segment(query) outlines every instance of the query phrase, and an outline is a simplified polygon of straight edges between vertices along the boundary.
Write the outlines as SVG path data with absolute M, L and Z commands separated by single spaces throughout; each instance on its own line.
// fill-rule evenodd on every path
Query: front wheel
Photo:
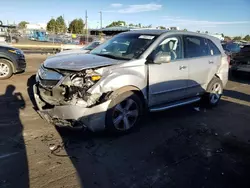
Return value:
M 132 91 L 127 91 L 129 92 L 125 92 L 113 97 L 111 97 L 111 104 L 110 102 L 109 108 L 106 115 L 106 123 L 108 130 L 110 130 L 114 132 L 122 133 L 127 132 L 133 128 L 138 123 L 139 119 L 140 116 L 143 110 L 143 107 L 141 99 Z
M 203 97 L 202 99 L 204 103 L 208 106 L 212 107 L 216 106 L 219 102 L 223 92 L 223 86 L 222 82 L 219 78 L 215 77 L 210 81 L 210 83 L 208 85 L 206 93 Z
M 11 64 L 8 60 L 4 59 L 0 59 L 0 80 L 2 80 L 10 78 L 12 76 L 13 72 Z

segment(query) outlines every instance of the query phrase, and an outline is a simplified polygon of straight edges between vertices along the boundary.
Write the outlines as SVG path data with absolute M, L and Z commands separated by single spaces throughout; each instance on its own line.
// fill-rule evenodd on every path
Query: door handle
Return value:
M 209 64 L 213 64 L 214 63 L 211 59 L 209 62 Z
M 181 66 L 180 65 L 179 70 L 186 69 L 188 67 L 186 66 Z

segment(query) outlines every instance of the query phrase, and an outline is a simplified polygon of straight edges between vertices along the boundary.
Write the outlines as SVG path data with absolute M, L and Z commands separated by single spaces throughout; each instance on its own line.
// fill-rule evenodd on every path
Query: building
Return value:
M 39 23 L 35 24 L 26 24 L 26 29 L 29 30 L 46 30 L 46 28 L 47 24 L 45 23 Z

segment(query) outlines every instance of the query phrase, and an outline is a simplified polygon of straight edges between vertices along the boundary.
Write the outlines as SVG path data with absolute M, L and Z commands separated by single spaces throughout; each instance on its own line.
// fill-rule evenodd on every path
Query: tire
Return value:
M 222 82 L 219 78 L 215 77 L 209 82 L 206 92 L 202 98 L 202 102 L 208 107 L 216 107 L 219 102 L 223 92 L 223 86 Z
M 106 115 L 106 124 L 107 130 L 112 132 L 119 133 L 126 133 L 130 131 L 137 125 L 141 115 L 142 115 L 143 109 L 143 105 L 141 100 L 138 95 L 137 95 L 132 91 L 128 91 L 117 95 L 111 96 L 111 102 L 108 108 Z
M 2 80 L 10 78 L 13 74 L 13 70 L 11 64 L 11 62 L 5 59 L 0 59 L 0 80 Z

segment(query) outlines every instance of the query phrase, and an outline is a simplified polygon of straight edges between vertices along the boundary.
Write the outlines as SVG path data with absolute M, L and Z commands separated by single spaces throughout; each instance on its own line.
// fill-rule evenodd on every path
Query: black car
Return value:
M 0 80 L 6 79 L 11 77 L 14 73 L 22 72 L 25 71 L 26 65 L 24 53 L 20 50 L 19 49 L 8 46 L 0 45 Z
M 232 60 L 232 64 L 231 69 L 233 74 L 237 72 L 246 72 L 250 73 L 250 45 L 245 45 L 240 51 L 240 52 L 235 55 Z

